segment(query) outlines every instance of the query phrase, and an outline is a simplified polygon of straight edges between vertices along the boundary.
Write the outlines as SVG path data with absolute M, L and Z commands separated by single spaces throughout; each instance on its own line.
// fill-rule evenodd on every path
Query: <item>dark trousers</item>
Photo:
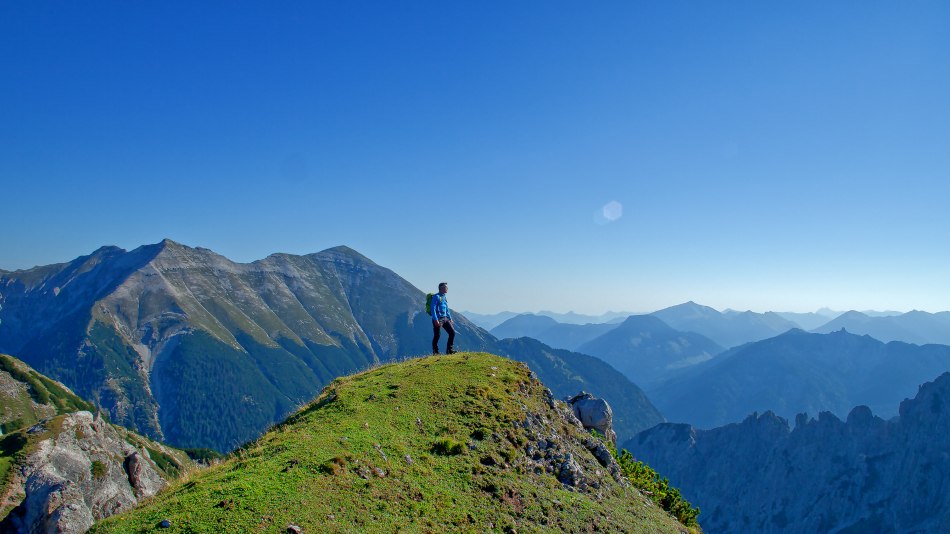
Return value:
M 440 338 L 440 333 L 441 327 L 445 329 L 449 336 L 447 342 L 446 353 L 452 353 L 453 349 L 455 334 L 454 328 L 451 322 L 447 320 L 440 320 L 438 324 L 433 323 L 433 327 L 434 335 L 432 343 L 432 351 L 434 355 L 439 353 L 438 343 Z

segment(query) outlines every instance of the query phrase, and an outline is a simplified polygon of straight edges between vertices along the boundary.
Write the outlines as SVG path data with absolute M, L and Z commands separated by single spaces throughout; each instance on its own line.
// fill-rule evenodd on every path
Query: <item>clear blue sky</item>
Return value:
M 950 2 L 885 2 L 348 2 L 212 3 L 180 2 L 21 2 L 0 3 L 0 270 L 66 261 L 110 243 L 129 249 L 167 237 L 247 263 L 274 252 L 309 253 L 345 243 L 425 289 L 449 280 L 454 308 L 479 312 L 548 310 L 598 313 L 608 310 L 648 311 L 692 299 L 714 307 L 761 310 L 950 309 Z

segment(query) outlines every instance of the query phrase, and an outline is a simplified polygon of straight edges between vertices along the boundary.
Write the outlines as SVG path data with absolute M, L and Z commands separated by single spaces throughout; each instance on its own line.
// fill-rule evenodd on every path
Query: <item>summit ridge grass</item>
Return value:
M 285 532 L 289 525 L 298 525 L 306 532 L 348 532 L 539 531 L 682 532 L 688 530 L 632 487 L 624 487 L 610 479 L 594 492 L 578 492 L 561 484 L 554 475 L 529 469 L 523 447 L 527 441 L 522 423 L 527 412 L 558 416 L 544 401 L 544 387 L 523 363 L 484 353 L 463 353 L 415 359 L 383 366 L 332 381 L 313 402 L 221 462 L 188 475 L 136 509 L 96 524 L 90 532 L 150 532 L 167 519 L 171 526 L 162 532 Z M 582 440 L 584 431 L 565 424 L 565 431 Z

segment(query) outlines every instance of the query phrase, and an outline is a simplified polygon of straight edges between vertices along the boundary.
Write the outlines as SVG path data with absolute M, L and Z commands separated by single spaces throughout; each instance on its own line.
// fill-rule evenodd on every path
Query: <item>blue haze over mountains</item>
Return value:
M 793 427 L 772 412 L 751 415 L 742 421 L 706 431 L 687 424 L 664 423 L 644 432 L 625 445 L 632 453 L 668 477 L 687 499 L 701 506 L 700 523 L 707 534 L 748 532 L 815 533 L 872 533 L 950 532 L 950 455 L 950 373 L 945 373 L 922 385 L 912 398 L 888 409 L 888 413 L 900 412 L 898 417 L 885 421 L 866 406 L 854 407 L 844 420 L 826 411 L 815 418 L 797 416 Z
M 651 315 L 630 316 L 621 325 L 581 325 L 592 337 L 575 350 L 602 358 L 639 385 L 670 422 L 655 426 L 622 445 L 661 473 L 703 510 L 699 521 L 706 533 L 760 532 L 793 533 L 830 532 L 944 532 L 950 530 L 950 461 L 947 456 L 950 427 L 950 346 L 939 344 L 950 332 L 946 313 L 846 312 L 753 314 L 728 310 L 722 313 L 691 302 Z M 556 347 L 553 333 L 565 325 L 553 324 L 551 319 L 522 314 L 493 329 L 498 334 L 516 334 L 519 328 L 531 329 Z M 725 350 L 703 335 L 671 328 L 657 314 L 678 324 L 743 343 Z M 788 325 L 775 317 L 814 328 L 812 333 L 796 328 L 755 341 L 773 329 Z M 695 364 L 669 368 L 677 362 L 691 363 Z M 598 336 L 594 327 L 609 329 Z
M 813 416 L 828 410 L 843 418 L 855 405 L 868 405 L 880 415 L 890 417 L 898 403 L 912 394 L 917 385 L 950 369 L 950 348 L 940 343 L 950 335 L 950 313 L 909 312 L 904 314 L 851 311 L 834 318 L 829 310 L 805 315 L 806 322 L 825 316 L 825 324 L 808 334 L 781 313 L 721 312 L 689 301 L 651 314 L 630 316 L 622 324 L 600 323 L 564 325 L 547 316 L 524 314 L 510 318 L 491 331 L 498 337 L 532 336 L 550 345 L 593 355 L 611 364 L 644 390 L 668 420 L 691 423 L 705 429 L 736 422 L 753 412 L 771 410 L 788 419 L 802 412 Z M 714 339 L 733 342 L 731 346 L 717 343 Z

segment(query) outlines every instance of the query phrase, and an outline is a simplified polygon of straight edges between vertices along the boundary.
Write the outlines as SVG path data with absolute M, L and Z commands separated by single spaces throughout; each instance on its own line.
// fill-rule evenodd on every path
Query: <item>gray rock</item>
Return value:
M 699 520 L 704 532 L 780 532 L 788 534 L 828 532 L 950 532 L 950 380 L 950 372 L 920 387 L 916 398 L 900 403 L 900 417 L 887 420 L 877 417 L 865 406 L 855 407 L 844 421 L 826 411 L 813 420 L 806 415 L 797 416 L 794 427 L 772 412 L 751 415 L 740 423 L 707 430 L 680 424 L 662 424 L 644 432 L 628 442 L 625 448 L 668 478 L 673 486 L 680 488 L 685 499 L 704 510 Z
M 126 457 L 123 465 L 127 474 L 129 482 L 133 489 L 136 499 L 140 500 L 144 498 L 155 494 L 165 486 L 166 482 L 141 454 L 140 452 L 136 451 Z
M 566 401 L 571 407 L 575 416 L 581 423 L 585 429 L 595 429 L 607 438 L 612 444 L 616 444 L 616 435 L 612 428 L 613 418 L 612 411 L 608 403 L 603 399 L 596 398 L 590 393 L 582 392 Z
M 25 498 L 0 524 L 0 530 L 16 532 L 51 532 L 66 534 L 85 532 L 95 521 L 134 507 L 140 499 L 151 496 L 158 492 L 166 483 L 148 458 L 123 439 L 114 427 L 88 412 L 78 412 L 65 416 L 58 434 L 37 444 L 36 450 L 21 465 L 19 474 L 25 479 Z

